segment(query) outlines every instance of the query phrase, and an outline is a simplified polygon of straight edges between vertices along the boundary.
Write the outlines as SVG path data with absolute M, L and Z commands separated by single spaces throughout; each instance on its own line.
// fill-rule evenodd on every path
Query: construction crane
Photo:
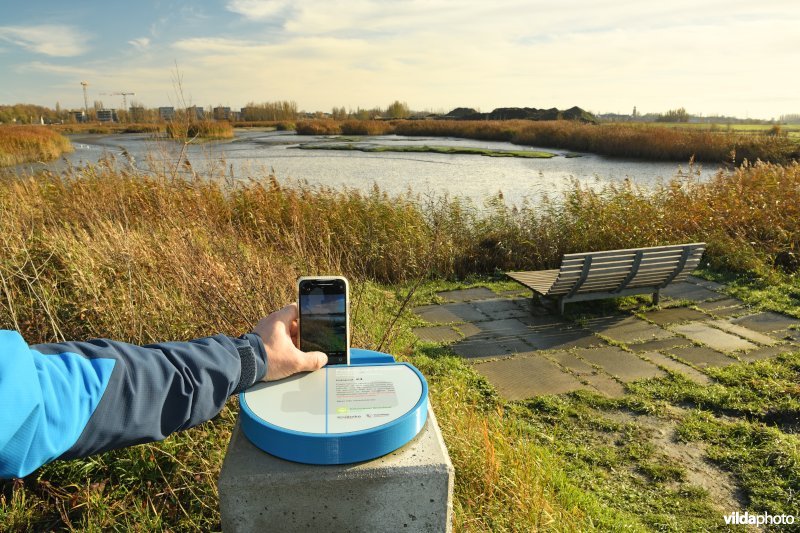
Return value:
M 127 96 L 131 96 L 136 94 L 133 92 L 129 92 L 119 91 L 121 92 L 106 93 L 102 93 L 100 94 L 107 95 L 122 96 L 123 102 L 123 110 L 126 111 L 128 110 L 127 103 Z
M 86 120 L 88 120 L 88 103 L 87 88 L 89 84 L 85 81 L 81 81 L 80 84 L 82 85 L 83 91 L 84 101 L 85 107 L 84 111 L 86 116 Z

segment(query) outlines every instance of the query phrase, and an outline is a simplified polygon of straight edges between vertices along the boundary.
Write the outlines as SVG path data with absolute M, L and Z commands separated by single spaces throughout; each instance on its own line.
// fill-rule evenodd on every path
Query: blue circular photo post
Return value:
M 417 435 L 427 421 L 428 399 L 427 382 L 420 372 L 410 364 L 378 361 L 394 361 L 390 355 L 351 348 L 351 365 L 332 365 L 314 372 L 296 375 L 276 382 L 260 383 L 240 394 L 241 426 L 246 437 L 258 448 L 283 459 L 301 463 L 323 465 L 355 463 L 380 457 L 401 447 Z

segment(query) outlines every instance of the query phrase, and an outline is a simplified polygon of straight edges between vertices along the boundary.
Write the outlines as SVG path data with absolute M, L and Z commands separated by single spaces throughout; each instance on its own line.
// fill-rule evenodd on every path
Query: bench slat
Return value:
M 661 246 L 644 248 L 639 248 L 616 250 L 592 252 L 586 252 L 567 254 L 564 255 L 564 260 L 574 259 L 578 259 L 588 255 L 592 255 L 594 260 L 608 256 L 628 254 L 635 254 L 638 250 L 643 250 L 647 253 L 656 253 L 675 250 L 681 250 L 685 248 L 700 248 L 705 249 L 706 243 L 688 243 L 690 244 Z

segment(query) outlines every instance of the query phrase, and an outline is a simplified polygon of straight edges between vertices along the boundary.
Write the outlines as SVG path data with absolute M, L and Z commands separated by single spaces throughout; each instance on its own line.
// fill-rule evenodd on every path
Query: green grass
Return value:
M 452 154 L 479 155 L 493 157 L 545 158 L 556 157 L 554 153 L 538 151 L 527 151 L 499 150 L 465 147 L 439 146 L 411 146 L 393 145 L 389 146 L 381 145 L 346 144 L 332 143 L 308 143 L 299 145 L 297 148 L 311 150 L 336 150 L 370 152 L 396 152 Z

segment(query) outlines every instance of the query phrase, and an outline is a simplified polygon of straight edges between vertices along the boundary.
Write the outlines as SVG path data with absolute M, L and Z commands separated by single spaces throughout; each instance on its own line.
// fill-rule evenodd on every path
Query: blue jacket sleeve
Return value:
M 267 359 L 263 344 L 257 335 L 249 334 L 236 338 L 219 335 L 186 342 L 176 342 L 139 346 L 102 339 L 85 342 L 69 342 L 29 346 L 17 332 L 0 330 L 0 478 L 23 477 L 50 460 L 81 457 L 115 448 L 163 439 L 171 433 L 194 426 L 215 416 L 224 406 L 229 396 L 247 388 L 266 374 Z

